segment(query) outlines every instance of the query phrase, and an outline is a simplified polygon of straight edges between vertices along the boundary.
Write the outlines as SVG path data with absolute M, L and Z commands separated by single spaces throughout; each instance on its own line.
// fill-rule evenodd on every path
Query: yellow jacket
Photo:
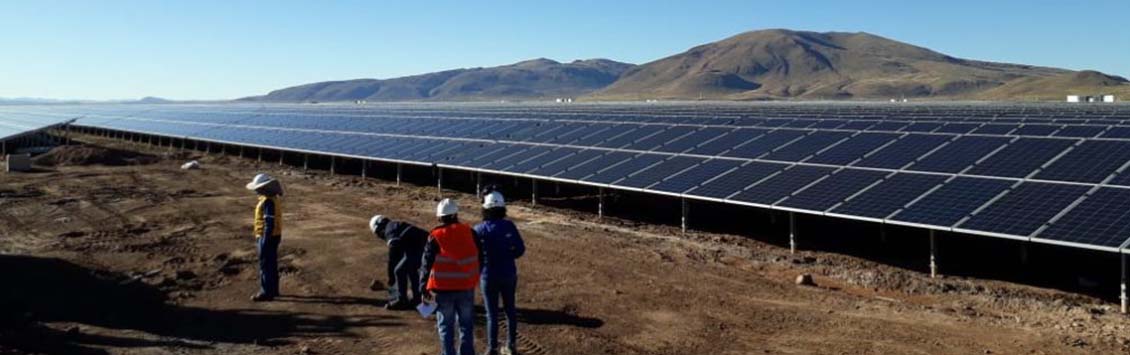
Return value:
M 258 203 L 255 210 L 254 223 L 254 235 L 258 238 L 264 236 L 281 236 L 282 232 L 281 215 L 281 204 L 277 196 L 270 196 L 260 195 Z

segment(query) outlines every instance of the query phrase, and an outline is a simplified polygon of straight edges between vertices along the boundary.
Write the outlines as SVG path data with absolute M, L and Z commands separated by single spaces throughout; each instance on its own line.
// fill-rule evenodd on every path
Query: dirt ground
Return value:
M 84 165 L 102 153 L 60 154 L 55 165 L 33 173 L 0 176 L 0 353 L 131 354 L 202 353 L 231 354 L 438 354 L 434 323 L 411 312 L 394 312 L 381 309 L 386 294 L 367 289 L 374 275 L 383 278 L 386 249 L 367 231 L 367 219 L 376 212 L 431 227 L 436 188 L 315 172 L 225 156 L 178 153 L 87 138 L 86 142 L 147 154 L 130 156 L 130 164 Z M 518 202 L 510 206 L 530 251 L 520 261 L 520 349 L 526 354 L 748 354 L 752 353 L 891 354 L 1018 354 L 1125 353 L 1130 351 L 1129 321 L 1111 303 L 1076 294 L 1002 282 L 949 277 L 941 279 L 844 255 L 803 251 L 797 253 L 739 236 L 694 232 L 684 235 L 674 227 L 650 225 Z M 242 185 L 258 170 L 278 175 L 287 187 L 283 208 L 285 234 L 280 252 L 283 298 L 271 303 L 249 303 L 248 298 L 256 289 L 255 247 L 249 226 L 255 199 Z M 473 223 L 478 212 L 472 195 L 446 191 L 459 200 Z M 797 286 L 793 279 L 800 273 L 812 273 L 817 286 Z M 199 158 L 202 170 L 179 170 L 180 163 Z M 482 351 L 484 335 L 479 325 L 475 345 Z

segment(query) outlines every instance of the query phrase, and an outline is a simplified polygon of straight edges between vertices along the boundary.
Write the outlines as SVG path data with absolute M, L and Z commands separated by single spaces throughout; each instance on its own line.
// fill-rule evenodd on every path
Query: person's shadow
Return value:
M 560 325 L 584 328 L 598 328 L 604 326 L 604 321 L 598 318 L 579 316 L 567 311 L 563 311 L 539 309 L 530 309 L 519 307 L 517 311 L 517 316 L 519 323 L 535 325 Z M 486 311 L 484 306 L 476 305 L 475 310 L 479 322 L 485 322 Z M 500 319 L 505 319 L 503 314 Z
M 25 256 L 0 255 L 0 312 L 0 353 L 10 349 L 19 352 L 80 354 L 105 353 L 94 345 L 129 347 L 169 346 L 191 348 L 210 348 L 212 342 L 272 344 L 284 344 L 281 338 L 298 337 L 359 336 L 358 328 L 402 325 L 395 317 L 380 314 L 358 317 L 330 316 L 298 312 L 243 309 L 216 310 L 168 304 L 165 294 L 152 286 L 119 274 L 92 270 L 60 259 Z M 39 325 L 48 322 L 68 322 L 105 328 L 137 330 L 171 340 L 148 340 L 144 338 L 107 336 L 84 334 L 81 327 L 70 330 L 61 330 Z M 376 304 L 380 300 L 348 297 L 288 297 L 300 302 L 328 302 L 338 304 Z

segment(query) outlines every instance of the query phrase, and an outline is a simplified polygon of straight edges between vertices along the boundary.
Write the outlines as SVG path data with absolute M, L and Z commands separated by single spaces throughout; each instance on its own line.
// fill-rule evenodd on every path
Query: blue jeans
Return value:
M 435 292 L 437 328 L 442 348 L 441 355 L 475 355 L 473 330 L 474 318 L 474 294 L 472 289 L 465 291 L 439 291 Z M 459 353 L 455 349 L 455 331 L 456 322 L 458 322 L 459 332 Z
M 507 347 L 512 349 L 516 348 L 518 322 L 515 297 L 517 282 L 517 277 L 504 279 L 490 279 L 484 278 L 480 281 L 487 315 L 487 337 L 488 349 L 499 350 L 497 337 L 499 322 L 499 297 L 501 296 L 503 308 L 506 314 L 507 324 Z
M 273 297 L 279 295 L 278 252 L 278 248 L 281 241 L 281 237 L 259 237 L 257 240 L 259 259 L 260 284 L 261 288 L 260 292 L 264 295 Z

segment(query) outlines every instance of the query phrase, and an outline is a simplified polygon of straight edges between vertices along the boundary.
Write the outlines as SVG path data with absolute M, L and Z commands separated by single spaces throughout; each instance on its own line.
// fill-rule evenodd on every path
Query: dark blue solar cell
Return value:
M 732 160 L 718 159 L 714 159 L 705 162 L 699 165 L 672 176 L 664 176 L 662 181 L 647 188 L 653 190 L 680 193 L 684 192 L 720 175 L 740 165 L 743 162 Z
M 900 173 L 890 177 L 860 194 L 855 196 L 834 208 L 830 212 L 850 215 L 884 219 L 945 181 L 947 177 L 938 175 L 905 173 Z
M 911 123 L 904 121 L 880 121 L 866 129 L 869 131 L 900 131 L 906 127 Z
M 1035 124 L 1025 124 L 1011 133 L 1012 135 L 1035 136 L 1049 136 L 1061 128 L 1061 126 L 1057 125 Z
M 754 139 L 770 131 L 769 130 L 753 128 L 740 128 L 714 140 L 697 147 L 691 149 L 688 153 L 706 155 L 717 155 Z
M 1002 135 L 1007 134 L 1012 131 L 1018 128 L 1020 126 L 1017 124 L 987 124 L 974 130 L 972 133 L 979 134 L 987 134 Z
M 1048 222 L 1091 188 L 1086 186 L 1030 182 L 1026 182 L 1015 188 L 974 215 L 957 227 L 964 229 L 983 231 L 1025 237 L 1030 235 Z
M 1021 138 L 995 153 L 966 172 L 966 174 L 1011 177 L 1023 178 L 1027 176 L 1075 143 L 1075 140 L 1061 139 L 1035 138 Z
M 846 123 L 839 127 L 839 129 L 852 130 L 864 130 L 875 125 L 879 121 L 869 120 L 854 120 Z
M 949 227 L 963 219 L 983 205 L 1013 185 L 1016 181 L 995 179 L 958 177 L 950 181 L 891 217 L 892 220 L 922 224 Z
M 596 133 L 590 134 L 570 143 L 571 145 L 584 146 L 592 146 L 622 134 L 627 134 L 628 130 L 636 128 L 635 125 L 621 125 L 607 125 L 605 129 Z
M 637 188 L 645 188 L 654 184 L 666 178 L 693 167 L 705 161 L 703 158 L 696 158 L 681 156 L 675 156 L 663 161 L 659 163 L 633 173 L 625 178 L 611 183 L 614 185 Z
M 575 153 L 579 149 L 571 148 L 558 148 L 541 155 L 536 156 L 507 167 L 502 170 L 518 173 L 526 173 L 541 166 L 564 158 Z
M 796 119 L 781 126 L 781 127 L 800 128 L 805 128 L 814 125 L 820 122 L 818 120 L 806 119 Z
M 677 139 L 683 136 L 691 133 L 697 129 L 697 127 L 685 126 L 669 126 L 667 129 L 659 133 L 632 143 L 622 149 L 640 150 L 643 151 L 651 151 L 667 143 Z
M 1009 138 L 1003 137 L 964 136 L 922 158 L 907 168 L 910 170 L 955 173 L 960 172 L 1009 142 Z
M 815 155 L 806 161 L 812 163 L 838 165 L 845 165 L 861 158 L 865 155 L 898 138 L 899 134 L 887 133 L 875 133 L 865 132 L 852 137 Z
M 891 173 L 882 171 L 855 169 L 842 169 L 812 185 L 807 187 L 778 203 L 779 206 L 804 209 L 814 211 L 824 211 L 843 201 L 847 198 L 861 191 Z
M 1102 137 L 1107 138 L 1130 138 L 1130 126 L 1114 126 L 1102 134 Z
M 636 155 L 622 152 L 611 152 L 594 159 L 590 160 L 571 167 L 566 171 L 553 175 L 553 177 L 574 180 L 580 180 L 608 167 L 616 165 L 631 159 Z
M 541 146 L 532 146 L 525 150 L 514 154 L 504 156 L 490 163 L 485 164 L 481 166 L 483 169 L 496 170 L 502 170 L 526 160 L 548 153 L 552 148 Z
M 725 156 L 748 158 L 756 158 L 775 149 L 791 142 L 809 133 L 809 131 L 780 129 L 765 134 L 751 141 L 749 141 L 723 154 Z
M 637 155 L 627 160 L 612 166 L 607 166 L 593 175 L 581 179 L 584 181 L 608 184 L 619 180 L 632 174 L 645 169 L 664 160 L 670 156 L 665 155 L 651 154 L 646 154 Z
M 1130 236 L 1130 189 L 1112 188 L 1100 188 L 1053 223 L 1046 229 L 1038 234 L 1038 238 L 1107 247 L 1120 247 Z
M 784 164 L 753 162 L 750 162 L 730 172 L 712 179 L 707 180 L 701 185 L 687 192 L 687 194 L 720 199 L 724 199 L 741 191 L 747 187 L 783 169 L 788 166 Z
M 952 133 L 961 134 L 968 133 L 979 127 L 979 124 L 971 123 L 948 123 L 934 131 L 936 133 Z
M 830 119 L 824 119 L 808 128 L 821 129 L 834 129 L 839 127 L 843 125 L 848 122 L 846 120 Z
M 771 205 L 776 202 L 835 170 L 831 168 L 797 165 L 763 181 L 731 197 L 732 200 L 767 205 Z
M 1096 136 L 1103 132 L 1107 128 L 1106 126 L 1076 125 L 1068 126 L 1055 133 L 1054 136 L 1061 137 L 1091 138 Z
M 1075 147 L 1071 151 L 1060 157 L 1049 166 L 1035 175 L 1037 179 L 1098 183 L 1103 181 L 1130 160 L 1130 142 L 1118 141 L 1100 141 L 1088 140 Z
M 466 163 L 467 166 L 481 168 L 496 161 L 496 160 L 528 150 L 529 146 L 521 145 L 506 145 L 504 149 L 498 149 L 491 152 L 472 159 Z
M 572 168 L 599 157 L 606 153 L 606 151 L 596 150 L 584 150 L 568 157 L 542 166 L 529 172 L 532 174 L 548 176 L 554 176 Z
M 600 143 L 597 143 L 596 146 L 610 148 L 624 148 L 629 146 L 634 142 L 662 132 L 667 127 L 656 125 L 649 125 L 645 126 L 640 126 L 622 135 L 617 136 Z
M 667 143 L 655 150 L 659 151 L 677 153 L 681 153 L 686 151 L 712 139 L 720 137 L 733 130 L 732 128 L 720 128 L 708 127 L 699 130 Z
M 934 122 L 916 122 L 908 125 L 904 127 L 901 131 L 906 132 L 930 132 L 939 129 L 942 125 L 942 123 Z M 871 130 L 875 130 L 874 128 Z
M 836 143 L 849 137 L 851 133 L 839 131 L 817 131 L 793 142 L 781 147 L 762 157 L 764 159 L 771 160 L 794 161 L 799 161 L 812 155 Z
M 945 135 L 921 134 L 909 134 L 894 142 L 872 153 L 853 165 L 857 166 L 879 168 L 898 169 L 903 167 L 953 138 L 953 136 Z

